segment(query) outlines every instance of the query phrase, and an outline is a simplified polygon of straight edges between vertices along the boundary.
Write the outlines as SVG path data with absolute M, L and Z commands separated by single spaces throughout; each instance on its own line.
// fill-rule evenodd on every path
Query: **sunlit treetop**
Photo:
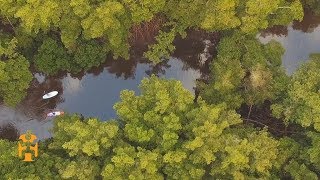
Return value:
M 141 90 L 141 94 L 136 96 L 133 91 L 122 91 L 121 96 L 121 101 L 114 106 L 120 119 L 119 119 L 124 129 L 124 136 L 130 141 L 126 143 L 120 143 L 118 148 L 114 149 L 114 157 L 110 159 L 110 163 L 106 164 L 103 174 L 104 177 L 123 177 L 127 176 L 150 177 L 159 178 L 159 168 L 163 169 L 163 173 L 170 179 L 186 178 L 197 179 L 204 177 L 208 168 L 210 176 L 218 178 L 223 176 L 234 177 L 253 177 L 253 173 L 258 173 L 260 177 L 269 177 L 269 169 L 273 167 L 272 162 L 276 160 L 278 142 L 270 137 L 267 132 L 261 132 L 253 133 L 252 129 L 243 128 L 243 131 L 238 131 L 230 127 L 241 123 L 240 115 L 231 110 L 227 110 L 226 104 L 212 105 L 206 104 L 203 100 L 199 100 L 197 105 L 193 104 L 193 97 L 190 92 L 183 88 L 179 81 L 159 79 L 155 77 L 143 80 L 140 86 Z M 145 166 L 142 157 L 145 157 L 144 153 L 149 153 L 149 166 Z M 132 148 L 133 144 L 139 148 Z M 249 168 L 252 172 L 246 172 Z M 267 161 L 271 163 L 263 163 Z
M 0 167 L 0 172 L 5 178 L 22 179 L 118 179 L 205 179 L 280 179 L 286 177 L 316 179 L 319 161 L 319 133 L 312 132 L 306 133 L 311 140 L 298 142 L 291 138 L 274 138 L 268 133 L 266 128 L 261 130 L 243 124 L 239 114 L 230 109 L 223 103 L 214 105 L 210 105 L 199 98 L 198 103 L 193 103 L 193 95 L 177 81 L 160 79 L 153 76 L 143 80 L 140 86 L 140 93 L 136 96 L 133 91 L 124 90 L 121 94 L 121 100 L 114 107 L 118 114 L 117 121 L 103 121 L 93 118 L 82 119 L 77 115 L 66 115 L 55 118 L 52 138 L 39 144 L 40 149 L 39 156 L 34 163 L 26 163 L 17 158 L 16 143 L 0 140 L 0 149 L 2 153 Z
M 226 102 L 230 108 L 239 108 L 242 103 L 246 103 L 248 105 L 258 104 L 262 103 L 266 100 L 272 100 L 276 98 L 285 91 L 288 79 L 281 65 L 281 57 L 284 52 L 284 50 L 279 43 L 272 41 L 265 45 L 261 43 L 253 36 L 246 36 L 240 33 L 236 33 L 221 40 L 218 49 L 218 54 L 216 59 L 214 59 L 211 65 L 211 79 L 208 85 L 204 85 L 204 90 L 201 95 L 207 102 L 216 104 L 217 103 Z
M 299 124 L 305 127 L 313 127 L 315 130 L 320 131 L 320 97 L 319 93 L 320 91 L 319 87 L 320 83 L 320 75 L 319 71 L 320 65 L 320 54 L 311 55 L 309 61 L 300 67 L 298 71 L 294 73 L 286 96 L 283 101 L 280 102 L 273 105 L 273 111 L 277 118 L 284 118 L 286 122 L 294 122 Z

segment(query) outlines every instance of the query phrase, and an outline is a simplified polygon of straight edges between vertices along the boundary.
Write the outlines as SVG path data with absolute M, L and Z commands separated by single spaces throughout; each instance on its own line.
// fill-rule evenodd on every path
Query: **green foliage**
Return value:
M 218 47 L 218 55 L 211 65 L 211 79 L 208 85 L 203 85 L 204 90 L 201 92 L 201 96 L 209 103 L 217 104 L 223 102 L 227 103 L 230 108 L 239 108 L 242 103 L 250 105 L 262 103 L 265 100 L 272 100 L 285 91 L 288 79 L 281 65 L 281 57 L 284 52 L 284 50 L 279 43 L 272 41 L 265 45 L 263 45 L 253 37 L 247 37 L 242 34 L 236 33 L 229 37 L 222 39 Z
M 318 15 L 320 14 L 320 2 L 316 0 L 301 0 L 301 1 L 303 5 L 307 10 L 311 10 L 312 11 Z
M 77 69 L 81 69 L 86 71 L 92 68 L 93 67 L 97 67 L 106 60 L 106 52 L 104 48 L 95 41 L 89 41 L 91 42 L 86 42 L 80 43 L 74 54 L 73 62 L 74 66 L 75 64 L 81 68 L 77 68 Z
M 116 148 L 113 150 L 114 154 L 110 160 L 107 160 L 104 167 L 101 175 L 106 179 L 115 179 L 113 178 L 120 179 L 164 179 L 162 174 L 158 171 L 161 166 L 161 160 L 162 158 L 159 152 L 151 151 L 139 147 L 137 148 L 129 145 L 125 145 Z
M 178 179 L 182 178 L 195 179 L 201 179 L 209 168 L 212 176 L 217 178 L 222 176 L 239 177 L 249 177 L 256 173 L 261 177 L 268 177 L 272 166 L 272 162 L 276 160 L 278 142 L 268 136 L 267 132 L 261 132 L 253 133 L 250 131 L 244 134 L 234 133 L 230 126 L 241 123 L 240 116 L 233 111 L 226 110 L 226 105 L 222 104 L 213 106 L 207 105 L 204 101 L 200 101 L 196 107 L 193 103 L 193 98 L 190 92 L 186 91 L 179 82 L 170 80 L 161 80 L 152 76 L 150 79 L 143 79 L 141 86 L 141 96 L 134 96 L 134 91 L 123 91 L 121 94 L 121 101 L 114 106 L 124 126 L 124 136 L 140 147 L 148 149 L 155 153 L 154 157 L 162 157 L 162 165 L 163 171 L 168 179 Z M 134 158 L 137 152 L 131 146 L 126 153 L 126 159 L 120 162 L 127 162 L 126 166 L 133 167 L 139 162 L 138 158 Z M 114 164 L 106 166 L 104 175 L 111 178 L 120 176 L 120 174 L 114 175 L 106 173 L 111 170 L 116 172 L 116 161 Z M 128 177 L 135 175 L 135 170 L 131 170 Z
M 82 120 L 76 115 L 63 115 L 54 120 L 53 139 L 40 143 L 39 157 L 32 163 L 23 162 L 17 156 L 16 143 L 0 140 L 1 159 L 0 172 L 7 179 L 145 179 L 201 179 L 205 178 L 214 179 L 280 179 L 284 177 L 316 179 L 319 168 L 319 133 L 312 132 L 306 133 L 311 141 L 307 142 L 303 139 L 297 141 L 288 137 L 277 140 L 269 135 L 266 129 L 260 130 L 243 125 L 239 115 L 233 110 L 229 110 L 226 104 L 209 105 L 200 98 L 197 104 L 193 103 L 193 96 L 179 81 L 159 79 L 154 76 L 142 80 L 140 87 L 141 94 L 136 96 L 133 91 L 125 90 L 121 92 L 121 101 L 116 103 L 114 107 L 118 115 L 118 121 L 101 121 L 91 118 Z
M 165 0 L 150 0 L 140 1 L 128 0 L 124 0 L 123 2 L 124 4 L 128 9 L 132 19 L 133 23 L 140 23 L 144 21 L 150 21 L 154 16 L 156 14 L 159 12 L 163 11 L 165 6 L 166 2 Z
M 14 162 L 12 158 L 13 157 L 15 152 L 17 152 L 16 150 L 17 148 L 15 147 L 16 143 L 11 143 L 6 140 L 2 140 L 1 138 L 0 142 L 0 146 L 1 154 L 0 159 L 1 161 L 0 168 L 1 166 L 0 170 L 1 174 L 6 174 L 7 168 L 4 167 L 13 166 L 14 164 Z
M 83 157 L 79 156 L 74 160 L 69 160 L 60 162 L 62 163 L 56 164 L 56 166 L 59 170 L 59 177 L 63 179 L 71 179 L 88 180 L 92 180 L 96 179 L 99 175 L 100 169 L 97 161 L 89 158 L 87 157 Z
M 58 73 L 60 71 L 65 71 L 74 73 L 78 73 L 82 70 L 88 70 L 93 67 L 97 67 L 98 66 L 105 61 L 106 57 L 106 50 L 95 41 L 94 40 L 90 41 L 82 41 L 78 42 L 78 47 L 75 47 L 74 53 L 68 53 L 66 49 L 60 44 L 55 40 L 51 38 L 46 38 L 43 42 L 34 58 L 35 66 L 36 64 L 37 69 L 49 75 L 53 75 Z
M 189 27 L 193 27 L 198 26 L 200 22 L 201 22 L 205 12 L 205 7 L 206 0 L 192 0 L 188 1 L 178 0 L 168 0 L 166 4 L 165 13 L 170 20 L 171 21 L 176 22 L 180 25 L 178 26 Z
M 0 140 L 0 146 L 1 154 L 0 159 L 1 157 L 0 170 L 1 178 L 8 179 L 58 179 L 58 169 L 55 167 L 56 163 L 60 163 L 63 159 L 51 153 L 45 152 L 43 148 L 40 147 L 39 155 L 35 161 L 31 163 L 29 162 L 24 162 L 18 158 L 18 154 L 17 147 L 18 147 L 17 142 L 9 142 L 5 140 Z
M 312 143 L 311 144 L 307 151 L 307 155 L 310 160 L 310 161 L 315 167 L 319 172 L 320 170 L 320 133 L 312 132 L 308 132 L 308 137 L 311 138 Z
M 261 177 L 270 177 L 271 175 L 269 171 L 274 165 L 278 156 L 278 141 L 274 139 L 269 137 L 268 133 L 264 131 L 260 132 L 254 132 L 246 131 L 246 138 L 242 139 L 234 135 L 228 136 L 224 139 L 226 145 L 221 156 L 223 159 L 222 161 L 218 161 L 212 166 L 216 167 L 211 170 L 211 174 L 215 174 L 222 178 L 226 174 L 236 179 L 244 179 L 253 178 L 257 174 Z
M 59 26 L 60 30 L 61 40 L 66 47 L 66 48 L 71 49 L 76 45 L 78 37 L 80 36 L 81 32 L 81 19 L 76 15 L 74 14 L 76 13 L 70 10 L 68 8 L 65 13 L 61 16 L 61 21 L 59 22 Z M 63 5 L 64 7 L 68 7 L 68 5 Z M 70 5 L 72 5 L 73 4 L 71 3 L 75 1 L 71 1 Z
M 295 0 L 290 2 L 288 1 L 281 0 L 280 2 L 283 3 L 269 16 L 270 22 L 269 26 L 278 25 L 288 24 L 293 21 L 291 20 L 293 19 L 297 20 L 302 21 L 304 14 L 303 7 L 300 1 L 301 0 Z
M 167 149 L 172 146 L 177 142 L 178 132 L 181 128 L 181 119 L 177 113 L 184 113 L 188 111 L 188 106 L 193 103 L 193 97 L 188 91 L 183 88 L 181 82 L 178 82 L 167 80 L 160 81 L 154 77 L 150 79 L 144 79 L 140 85 L 143 96 L 135 96 L 133 91 L 122 91 L 120 97 L 122 101 L 118 103 L 116 103 L 114 107 L 122 121 L 126 123 L 124 130 L 127 137 L 132 141 L 139 143 L 146 143 L 155 141 L 161 144 L 164 149 Z M 159 124 L 163 124 L 164 127 L 157 127 Z M 156 127 L 158 129 L 151 128 L 149 127 Z M 171 145 L 167 143 L 172 142 Z
M 148 58 L 150 60 L 154 63 L 156 64 L 161 62 L 162 58 L 169 58 L 170 54 L 175 50 L 175 48 L 172 44 L 176 34 L 175 30 L 171 30 L 170 32 L 160 32 L 158 36 L 156 37 L 157 43 L 152 45 L 149 45 L 149 51 L 148 51 L 144 53 L 144 57 Z
M 313 127 L 315 130 L 320 131 L 320 117 L 319 119 L 320 108 L 319 110 L 320 104 L 319 86 L 320 80 L 320 74 L 318 70 L 320 67 L 320 55 L 311 55 L 310 60 L 305 64 L 300 67 L 298 71 L 294 73 L 287 93 L 283 100 L 279 102 L 274 104 L 272 107 L 274 115 L 278 118 L 283 118 L 287 122 L 292 122 L 297 123 L 305 127 Z
M 196 0 L 185 2 L 187 1 L 176 1 L 172 0 L 167 3 L 167 13 L 170 19 L 177 22 L 183 26 L 188 27 L 199 27 L 210 31 L 231 29 L 239 27 L 244 33 L 255 33 L 260 29 L 264 29 L 273 25 L 284 25 L 289 23 L 293 20 L 302 20 L 303 16 L 303 11 L 302 6 L 299 0 L 291 1 L 290 2 L 282 0 L 265 0 L 261 1 L 249 0 L 240 1 L 234 0 Z
M 220 0 L 218 1 L 207 1 L 207 7 L 205 11 L 206 12 L 204 18 L 201 23 L 200 27 L 206 30 L 212 31 L 215 30 L 222 30 L 229 29 L 237 27 L 241 25 L 241 21 L 240 20 L 236 15 L 236 10 L 238 3 L 236 0 Z
M 285 25 L 290 23 L 293 19 L 298 20 L 302 20 L 303 16 L 303 10 L 300 1 L 296 0 L 290 3 L 285 1 L 279 0 L 275 1 L 267 0 L 262 1 L 248 0 L 244 2 L 240 2 L 236 0 L 207 0 L 209 1 L 201 0 L 191 1 L 186 2 L 182 1 L 168 1 L 166 13 L 171 21 L 176 23 L 176 26 L 181 28 L 180 32 L 181 32 L 190 27 L 199 27 L 205 30 L 210 31 L 224 30 L 237 28 L 239 27 L 244 33 L 251 34 L 257 33 L 259 29 L 264 29 L 270 26 L 277 25 Z M 175 37 L 174 27 L 170 32 L 166 33 L 162 32 L 157 36 L 157 43 L 149 47 L 149 51 L 143 55 L 154 63 L 159 63 L 162 57 L 167 58 L 175 48 L 171 45 Z
M 118 126 L 111 122 L 102 123 L 96 119 L 89 119 L 85 122 L 80 121 L 78 116 L 74 115 L 75 116 L 66 116 L 56 119 L 54 129 L 54 141 L 48 146 L 52 149 L 61 149 L 61 147 L 72 156 L 84 154 L 88 156 L 102 156 L 106 151 L 106 150 L 110 149 L 117 135 L 118 131 Z
M 29 86 L 29 84 L 32 79 L 32 75 L 29 69 L 29 63 L 25 57 L 16 52 L 16 47 L 17 41 L 15 38 L 10 41 L 11 42 L 5 43 L 0 42 L 0 90 L 1 96 L 4 100 L 5 104 L 10 106 L 14 106 L 18 104 L 26 95 L 26 90 Z
M 246 7 L 245 14 L 241 19 L 243 25 L 241 26 L 241 30 L 245 32 L 249 32 L 256 31 L 257 27 L 262 27 L 260 28 L 264 29 L 268 27 L 268 15 L 277 10 L 280 3 L 280 0 L 271 1 L 269 0 L 256 1 L 254 0 L 247 0 L 246 3 Z
M 135 95 L 134 91 L 125 90 L 121 92 L 120 101 L 113 106 L 118 115 L 117 121 L 112 120 L 103 122 L 93 118 L 82 120 L 76 115 L 66 115 L 54 119 L 53 139 L 40 143 L 39 157 L 32 163 L 23 162 L 17 156 L 17 143 L 0 140 L 0 173 L 2 179 L 206 179 L 279 179 L 289 177 L 295 179 L 316 179 L 320 174 L 320 120 L 319 81 L 320 55 L 313 55 L 310 62 L 304 65 L 291 77 L 286 76 L 281 66 L 281 57 L 284 51 L 280 44 L 273 41 L 263 46 L 254 36 L 259 30 L 275 25 L 286 25 L 295 20 L 301 20 L 303 16 L 302 3 L 298 0 L 188 0 L 147 0 L 143 1 L 125 0 L 67 0 L 63 1 L 45 0 L 30 0 L 24 1 L 0 0 L 0 16 L 4 24 L 10 24 L 17 39 L 11 34 L 1 33 L 0 52 L 0 93 L 6 104 L 13 106 L 22 100 L 32 78 L 27 60 L 22 54 L 32 57 L 37 69 L 49 75 L 53 75 L 61 71 L 76 73 L 97 66 L 103 63 L 109 50 L 116 57 L 128 58 L 130 29 L 140 23 L 145 23 L 160 16 L 167 21 L 161 28 L 154 44 L 149 46 L 149 51 L 143 55 L 154 63 L 160 63 L 162 58 L 168 58 L 175 48 L 172 44 L 177 34 L 185 37 L 187 29 L 202 29 L 209 32 L 235 29 L 240 32 L 229 31 L 231 35 L 223 38 L 219 44 L 217 57 L 212 64 L 209 85 L 202 85 L 201 97 L 194 104 L 194 97 L 179 81 L 159 79 L 154 76 L 144 79 L 140 85 L 141 95 Z M 234 111 L 242 104 L 258 105 L 267 100 L 274 103 L 272 107 L 274 115 L 288 123 L 292 122 L 316 129 L 295 137 L 274 138 L 265 129 L 259 130 L 242 123 L 241 116 Z M 317 2 L 312 0 L 303 0 L 305 7 L 317 8 Z M 33 50 L 37 48 L 37 54 L 33 56 Z
M 256 33 L 260 30 L 275 25 L 286 25 L 295 20 L 301 20 L 303 16 L 303 11 L 302 6 L 299 0 L 290 1 L 280 0 L 265 0 L 261 1 L 249 0 L 240 1 L 236 0 L 193 0 L 189 1 L 179 0 L 148 0 L 140 1 L 126 0 L 120 1 L 112 0 L 108 1 L 104 0 L 97 1 L 83 0 L 78 1 L 74 0 L 57 1 L 51 0 L 40 1 L 40 0 L 19 1 L 5 0 L 0 0 L 0 16 L 4 17 L 17 29 L 23 28 L 24 33 L 30 35 L 53 32 L 58 33 L 65 47 L 72 50 L 75 46 L 77 41 L 83 38 L 90 40 L 98 38 L 104 40 L 106 46 L 116 57 L 120 56 L 128 59 L 129 55 L 129 49 L 128 38 L 130 34 L 130 28 L 136 24 L 150 21 L 153 18 L 160 14 L 167 19 L 167 23 L 173 23 L 183 31 L 189 28 L 200 28 L 209 31 L 228 30 L 238 28 L 243 32 L 252 34 Z M 173 51 L 172 40 L 175 36 L 171 29 L 170 33 L 161 33 L 157 39 L 159 44 L 150 46 L 150 50 L 154 53 L 148 53 L 147 56 L 151 60 L 157 63 L 162 56 L 166 56 Z
M 14 17 L 20 19 L 22 24 L 21 24 L 25 29 L 29 33 L 33 32 L 37 34 L 40 30 L 49 30 L 51 25 L 52 24 L 56 24 L 58 23 L 60 19 L 60 15 L 61 11 L 60 10 L 59 5 L 60 4 L 55 1 L 51 0 L 42 1 L 36 0 L 29 0 L 31 1 L 26 1 L 22 6 L 22 2 L 18 7 L 15 12 Z
M 298 0 L 291 1 L 279 0 L 261 0 L 263 1 L 247 0 L 246 3 L 246 11 L 245 9 L 246 14 L 241 18 L 242 23 L 241 30 L 246 33 L 255 32 L 259 29 L 264 29 L 270 26 L 277 25 L 284 25 L 290 23 L 293 19 L 302 21 L 303 17 L 303 8 L 301 2 Z
M 289 162 L 289 163 L 285 168 L 285 169 L 291 176 L 292 177 L 297 180 L 301 180 L 305 179 L 316 180 L 318 179 L 317 174 L 316 174 L 308 169 L 305 164 L 300 164 L 297 162 L 293 160 Z
M 63 46 L 62 46 L 52 38 L 46 38 L 43 42 L 34 58 L 34 62 L 37 69 L 49 75 L 51 75 L 55 74 L 59 71 L 62 70 L 66 70 L 71 71 L 71 58 L 69 54 L 66 51 Z

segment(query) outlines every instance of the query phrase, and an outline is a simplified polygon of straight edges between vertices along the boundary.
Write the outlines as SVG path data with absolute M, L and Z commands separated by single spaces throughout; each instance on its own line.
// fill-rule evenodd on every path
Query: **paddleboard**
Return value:
M 51 112 L 47 114 L 47 117 L 53 117 L 61 115 L 65 114 L 64 113 L 63 111 L 53 111 L 55 112 Z
M 48 93 L 44 95 L 43 94 L 43 99 L 48 99 L 53 97 L 57 95 L 59 93 L 57 91 L 53 91 Z

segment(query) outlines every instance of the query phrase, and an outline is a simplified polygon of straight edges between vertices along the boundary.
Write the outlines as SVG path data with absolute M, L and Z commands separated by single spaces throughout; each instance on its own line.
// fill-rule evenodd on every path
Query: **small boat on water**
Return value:
M 47 113 L 47 117 L 53 117 L 62 115 L 65 113 L 62 111 L 55 111 L 53 112 Z
M 58 93 L 58 91 L 53 91 L 48 93 L 44 95 L 43 94 L 43 99 L 48 99 L 53 97 L 57 95 Z

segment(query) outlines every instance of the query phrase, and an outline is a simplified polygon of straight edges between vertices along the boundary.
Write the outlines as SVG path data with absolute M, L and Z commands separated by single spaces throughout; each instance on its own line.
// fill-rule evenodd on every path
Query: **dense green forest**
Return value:
M 156 36 L 152 37 L 143 55 L 147 59 L 156 64 L 169 57 L 175 49 L 173 42 L 176 37 L 186 38 L 188 31 L 203 31 L 207 33 L 219 32 L 222 38 L 217 46 L 217 54 L 210 65 L 210 74 L 207 80 L 197 84 L 200 94 L 196 97 L 183 87 L 180 81 L 162 79 L 155 76 L 144 79 L 140 85 L 141 94 L 137 95 L 132 91 L 124 90 L 120 93 L 121 100 L 113 106 L 118 115 L 116 119 L 105 121 L 93 118 L 82 118 L 76 114 L 68 114 L 54 119 L 53 137 L 40 142 L 40 150 L 39 155 L 34 162 L 24 162 L 17 157 L 17 142 L 0 139 L 0 179 L 190 179 L 318 179 L 320 172 L 320 54 L 312 54 L 309 61 L 303 65 L 291 76 L 286 74 L 281 61 L 284 50 L 280 44 L 274 41 L 263 44 L 255 37 L 258 32 L 274 25 L 287 25 L 294 21 L 302 21 L 306 9 L 316 13 L 320 13 L 320 3 L 316 0 L 148 0 L 140 1 L 124 0 L 0 0 L 0 94 L 2 104 L 14 107 L 22 101 L 33 77 L 31 69 L 49 76 L 63 72 L 78 73 L 98 66 L 106 60 L 107 55 L 111 54 L 120 61 L 126 61 L 130 55 L 130 51 L 141 36 L 148 36 L 156 31 Z M 253 109 L 261 109 L 257 114 Z

